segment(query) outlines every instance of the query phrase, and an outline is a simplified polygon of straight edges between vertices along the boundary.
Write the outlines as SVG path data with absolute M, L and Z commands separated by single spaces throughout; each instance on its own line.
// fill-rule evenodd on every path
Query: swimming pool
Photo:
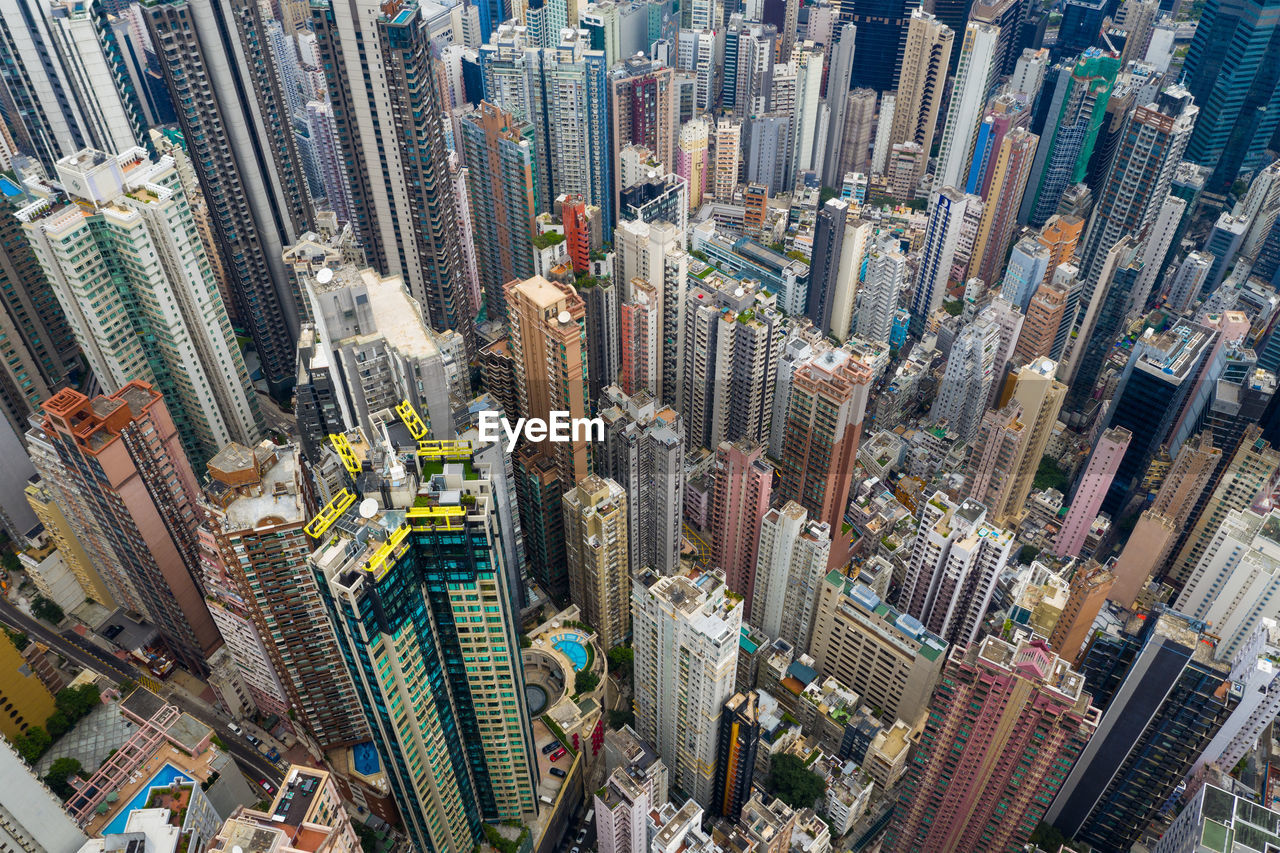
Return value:
M 581 671 L 586 667 L 588 660 L 586 645 L 588 641 L 587 637 L 573 632 L 566 631 L 555 635 L 550 638 L 554 648 L 567 656 L 570 660 L 575 671 Z
M 153 788 L 168 786 L 176 780 L 191 781 L 185 773 L 167 762 L 135 795 L 129 803 L 122 807 L 109 824 L 101 831 L 102 835 L 124 832 L 129 814 L 136 809 L 144 808 Z

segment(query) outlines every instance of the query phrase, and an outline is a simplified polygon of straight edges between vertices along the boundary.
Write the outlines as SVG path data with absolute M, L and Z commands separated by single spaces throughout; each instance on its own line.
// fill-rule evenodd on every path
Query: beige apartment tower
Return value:
M 571 599 L 579 608 L 586 622 L 595 629 L 604 648 L 609 649 L 627 639 L 631 632 L 630 598 L 631 594 L 629 557 L 627 499 L 625 490 L 615 481 L 592 475 L 583 480 L 562 498 L 566 555 Z

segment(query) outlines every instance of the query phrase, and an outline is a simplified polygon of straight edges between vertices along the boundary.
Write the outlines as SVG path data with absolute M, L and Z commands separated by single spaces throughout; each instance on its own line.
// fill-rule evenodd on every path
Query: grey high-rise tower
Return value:
M 371 0 L 317 4 L 312 6 L 312 21 L 333 107 L 338 143 L 352 181 L 352 222 L 370 263 L 386 274 L 402 275 L 412 296 L 422 304 L 429 324 L 438 331 L 454 329 L 464 335 L 469 355 L 474 353 L 475 293 L 466 279 L 460 231 L 454 206 L 439 96 L 429 53 L 430 34 L 416 3 L 386 4 Z
M 236 313 L 251 335 L 272 395 L 285 396 L 294 383 L 299 304 L 281 254 L 307 227 L 312 213 L 276 64 L 268 45 L 260 5 L 252 0 L 146 0 L 143 11 L 211 217 L 216 244 L 228 273 Z

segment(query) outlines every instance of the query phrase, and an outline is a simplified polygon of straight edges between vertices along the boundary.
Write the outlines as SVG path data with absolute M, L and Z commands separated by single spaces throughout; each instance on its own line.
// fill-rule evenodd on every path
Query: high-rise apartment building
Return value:
M 1217 659 L 1231 659 L 1249 641 L 1254 628 L 1263 619 L 1274 619 L 1279 613 L 1272 601 L 1276 594 L 1277 571 L 1280 567 L 1280 514 L 1245 508 L 1228 514 L 1214 533 L 1177 600 L 1179 610 L 1212 626 L 1219 640 L 1216 650 Z
M 160 393 L 144 382 L 132 381 L 108 396 L 91 399 L 67 388 L 45 401 L 43 421 L 26 434 L 34 464 L 99 572 L 117 604 L 142 614 L 157 629 L 167 648 L 191 673 L 206 673 L 208 656 L 223 644 L 198 585 L 197 531 L 199 524 L 196 478 L 183 452 L 177 428 Z
M 687 187 L 689 208 L 691 212 L 700 207 L 705 199 L 709 197 L 711 165 L 709 158 L 709 147 L 711 126 L 709 121 L 704 119 L 693 119 L 683 124 L 680 128 L 675 156 L 675 172 L 684 179 Z
M 726 703 L 720 719 L 714 799 L 711 807 L 716 814 L 730 821 L 737 821 L 751 795 L 757 751 L 761 730 L 759 715 L 759 694 L 753 690 L 736 692 Z
M 895 609 L 864 584 L 850 580 L 837 571 L 831 571 L 822 582 L 811 647 L 819 675 L 834 677 L 860 695 L 864 703 L 883 709 L 884 718 L 902 719 L 915 723 L 926 711 L 929 698 L 942 672 L 947 655 L 948 644 L 912 617 Z
M 487 102 L 481 102 L 479 107 L 458 118 L 459 146 L 466 166 L 480 280 L 489 319 L 505 318 L 504 284 L 513 279 L 525 279 L 534 275 L 533 242 L 536 231 L 536 157 L 531 126 L 517 121 L 512 115 Z
M 1193 583 L 1198 565 L 1229 514 L 1249 507 L 1258 496 L 1274 485 L 1280 466 L 1280 452 L 1273 448 L 1254 429 L 1246 432 L 1246 441 L 1241 442 L 1224 471 L 1212 494 L 1196 516 L 1187 516 L 1191 528 L 1181 525 L 1182 537 L 1177 548 L 1177 555 L 1170 565 L 1167 576 L 1170 582 L 1185 588 Z
M 563 517 L 570 596 L 586 621 L 597 633 L 603 647 L 609 649 L 626 641 L 630 634 L 630 578 L 632 573 L 628 540 L 628 501 L 626 491 L 615 481 L 592 475 L 583 479 L 563 496 Z
M 994 285 L 1007 253 L 1010 242 L 1016 230 L 1018 209 L 1025 191 L 1039 137 L 1021 128 L 1014 128 L 1002 138 L 992 170 L 992 181 L 982 209 L 982 216 L 969 264 L 969 275 Z M 1027 302 L 1016 302 L 1020 309 L 1027 309 Z
M 866 273 L 860 290 L 857 320 L 857 336 L 867 340 L 888 342 L 892 339 L 895 317 L 903 287 L 907 279 L 907 258 L 900 251 L 899 244 L 892 240 L 885 239 L 869 248 Z
M 261 6 L 246 0 L 189 3 L 185 0 L 151 0 L 141 10 L 194 167 L 211 217 L 215 242 L 226 267 L 236 315 L 252 337 L 271 394 L 286 397 L 295 379 L 296 338 L 300 321 L 300 309 L 282 258 L 284 247 L 293 244 L 312 220 L 304 177 L 278 68 L 269 45 Z
M 51 175 L 56 162 L 87 147 L 122 152 L 145 142 L 143 110 L 127 73 L 116 33 L 98 6 L 72 0 L 44 3 L 4 0 L 0 14 L 8 24 L 0 35 L 0 110 L 17 152 L 35 157 Z
M 595 792 L 593 802 L 597 817 L 597 837 L 600 853 L 643 853 L 646 849 L 646 833 L 650 811 L 655 807 L 653 787 L 637 768 L 619 766 L 610 773 L 603 786 Z
M 1091 561 L 1077 566 L 1070 582 L 1067 600 L 1050 636 L 1050 644 L 1054 651 L 1068 662 L 1076 662 L 1092 632 L 1094 622 L 1115 582 L 1115 574 L 1108 568 Z
M 61 801 L 19 754 L 7 740 L 0 738 L 0 770 L 6 783 L 0 790 L 0 843 L 13 850 L 33 851 L 33 853 L 75 853 L 85 845 L 87 839 L 84 833 L 69 816 L 64 809 Z
M 203 493 L 207 517 L 201 538 L 205 553 L 229 587 L 231 605 L 213 603 L 210 609 L 249 688 L 265 694 L 273 687 L 282 689 L 288 706 L 270 713 L 291 713 L 325 750 L 367 740 L 369 731 L 363 718 L 351 712 L 357 701 L 352 681 L 333 638 L 333 627 L 324 616 L 319 592 L 308 562 L 311 544 L 304 527 L 308 519 L 308 489 L 298 449 L 290 446 L 278 447 L 264 442 L 254 449 L 231 443 L 208 462 L 209 479 Z M 251 666 L 252 658 L 240 659 L 233 639 L 246 616 L 263 648 L 276 684 L 263 684 Z
M 552 412 L 568 412 L 570 418 L 585 419 L 588 402 L 585 351 L 585 309 L 581 298 L 572 286 L 537 276 L 526 280 L 508 282 L 505 287 L 511 341 L 521 412 L 524 417 L 550 420 Z M 540 451 L 553 459 L 561 480 L 567 486 L 586 477 L 589 465 L 589 437 L 581 431 L 566 442 L 539 442 Z
M 1184 443 L 1160 486 L 1152 505 L 1142 512 L 1124 548 L 1112 566 L 1115 577 L 1111 598 L 1122 606 L 1131 607 L 1138 593 L 1152 576 L 1163 568 L 1185 526 L 1223 455 L 1221 449 L 1214 447 L 1211 434 L 1204 430 L 1199 435 Z
M 746 616 L 751 617 L 755 596 L 754 591 L 761 520 L 769 507 L 775 468 L 765 459 L 763 446 L 755 443 L 740 440 L 735 442 L 722 442 L 717 449 L 713 475 L 710 540 L 712 565 L 724 571 L 729 589 L 744 597 Z
M 840 531 L 848 501 L 871 381 L 871 370 L 845 349 L 824 351 L 794 372 L 786 417 L 786 429 L 779 469 L 778 497 L 782 501 L 794 500 L 807 510 L 814 520 L 825 524 L 833 531 Z M 832 559 L 843 561 L 844 555 L 833 549 Z
M 609 83 L 605 52 L 590 48 L 588 32 L 576 28 L 577 21 L 568 21 L 566 30 L 557 30 L 554 47 L 534 47 L 523 28 L 508 25 L 499 26 L 488 43 L 479 49 L 485 99 L 533 126 L 537 151 L 540 210 L 548 209 L 552 200 L 561 195 L 574 195 L 601 209 L 603 232 L 613 232 L 615 200 L 612 180 L 616 170 L 610 139 L 611 132 L 608 104 Z M 673 115 L 665 126 L 665 151 L 672 151 L 675 129 Z M 640 121 L 632 133 L 647 132 L 647 125 Z M 669 89 L 664 108 L 670 110 L 674 101 Z M 670 159 L 663 161 L 669 169 L 675 163 Z
M 1213 640 L 1204 625 L 1174 611 L 1159 611 L 1133 616 L 1125 626 L 1109 628 L 1093 641 L 1080 666 L 1096 705 L 1104 711 L 1095 733 L 1082 752 L 1044 818 L 1067 836 L 1105 850 L 1122 850 L 1130 848 L 1184 778 L 1206 740 L 1211 739 L 1236 702 L 1223 687 L 1231 667 L 1214 660 Z
M 965 27 L 938 155 L 939 164 L 934 183 L 935 188 L 965 187 L 972 160 L 979 126 L 992 84 L 1002 72 L 997 55 L 1001 34 L 998 26 L 971 20 Z
M 526 704 L 516 621 L 488 474 L 464 444 L 423 462 L 419 479 L 414 447 L 383 457 L 372 449 L 363 461 L 365 476 L 381 481 L 382 488 L 368 490 L 374 503 L 346 501 L 347 509 L 325 527 L 319 517 L 311 525 L 320 545 L 311 557 L 321 594 L 382 765 L 410 837 L 420 850 L 459 851 L 483 843 L 483 822 L 532 821 L 538 813 L 534 743 Z M 410 476 L 404 477 L 403 458 L 408 458 Z
M 644 145 L 668 169 L 676 168 L 676 140 L 680 130 L 674 81 L 675 71 L 661 62 L 630 55 L 608 71 L 610 138 L 614 177 L 621 176 L 620 151 L 628 145 Z M 624 188 L 619 178 L 614 183 L 614 194 Z
M 1099 508 L 1108 491 L 1117 466 L 1133 436 L 1123 426 L 1104 430 L 1095 443 L 1088 463 L 1071 499 L 1070 508 L 1054 543 L 1054 549 L 1059 556 L 1072 557 L 1079 556 L 1092 525 L 1097 518 Z
M 953 188 L 945 188 L 930 197 L 928 222 L 921 254 L 920 266 L 911 304 L 911 329 L 914 334 L 920 335 L 932 321 L 934 313 L 940 308 L 950 285 L 951 271 L 961 239 L 966 216 L 981 208 L 982 202 L 977 196 L 963 194 Z
M 644 279 L 633 279 L 630 284 L 631 296 L 619 306 L 619 366 L 618 385 L 624 394 L 634 395 L 644 392 L 652 395 L 656 389 L 662 348 L 658 340 L 661 327 L 660 302 L 657 290 Z
M 962 441 L 970 441 L 977 433 L 993 383 L 998 380 L 998 372 L 1003 366 L 997 364 L 997 355 L 1001 344 L 1000 327 L 993 321 L 980 317 L 964 327 L 953 343 L 930 415 L 932 421 L 945 424 Z
M 941 492 L 937 492 L 921 506 L 918 533 L 908 564 L 899 602 L 903 610 L 951 644 L 972 643 L 978 635 L 1000 575 L 1011 556 L 1014 539 L 1013 534 L 988 522 L 986 507 L 970 498 L 955 504 Z
M 820 585 L 827 572 L 832 536 L 826 524 L 810 519 L 805 509 L 793 500 L 780 507 L 767 510 L 760 523 L 760 535 L 753 588 L 751 622 L 773 639 L 782 639 L 796 649 L 808 649 Z
M 1090 46 L 1073 64 L 1053 66 L 1047 78 L 1042 98 L 1048 98 L 1043 136 L 1038 147 L 1029 184 L 1019 215 L 1019 221 L 1037 227 L 1044 225 L 1057 210 L 1058 203 L 1067 187 L 1084 179 L 1097 137 L 1105 118 L 1107 105 L 1120 65 L 1118 57 Z
M 732 200 L 734 191 L 737 186 L 741 159 L 741 123 L 727 118 L 721 118 L 716 122 L 713 140 L 713 155 L 712 194 L 717 201 L 727 202 Z
M 1028 436 L 1028 430 L 1023 422 L 1021 405 L 1014 400 L 999 409 L 988 409 L 983 416 L 971 445 L 971 453 L 965 471 L 964 493 L 988 506 L 1000 506 L 1013 482 L 1016 466 Z
M 260 430 L 259 405 L 172 160 L 165 158 L 153 163 L 142 149 L 137 148 L 115 155 L 89 149 L 57 162 L 59 179 L 66 190 L 65 199 L 55 195 L 23 213 L 26 233 L 94 373 L 109 392 L 135 379 L 154 385 L 163 394 L 188 456 L 198 465 L 231 441 L 255 444 Z
M 980 643 L 953 648 L 937 690 L 930 701 L 929 716 L 903 783 L 897 812 L 885 838 L 885 848 L 906 853 L 959 853 L 963 851 L 1019 849 L 1026 843 L 1097 726 L 1099 714 L 1085 689 L 1084 678 L 1050 649 L 1043 639 L 1019 639 L 1015 645 L 990 635 Z
M 597 455 L 598 473 L 622 485 L 627 495 L 629 559 L 633 570 L 647 566 L 664 575 L 675 574 L 679 567 L 685 487 L 683 427 L 679 415 L 669 407 L 659 407 L 647 391 L 629 397 L 616 386 L 608 386 L 600 403 L 599 415 L 605 422 L 604 448 Z
M 1013 247 L 1003 274 L 1001 291 L 1001 295 L 1024 311 L 1028 309 L 1030 300 L 1042 281 L 1052 272 L 1050 250 L 1032 234 L 1021 238 Z
M 682 361 L 685 357 L 686 335 L 686 303 L 689 286 L 687 278 L 689 256 L 685 250 L 685 236 L 675 225 L 665 222 L 648 223 L 641 220 L 622 221 L 613 232 L 615 256 L 615 277 L 624 287 L 622 302 L 636 301 L 638 292 L 630 285 L 637 279 L 644 280 L 651 289 L 642 291 L 654 300 L 654 312 L 660 324 L 653 333 L 658 347 L 651 351 L 651 384 L 646 386 L 660 402 L 679 406 L 683 396 Z
M 1026 363 L 1045 357 L 1051 358 L 1056 348 L 1060 354 L 1059 342 L 1064 347 L 1071 320 L 1066 315 L 1071 290 L 1061 281 L 1054 281 L 1049 284 L 1039 285 L 1026 308 L 1024 321 L 1012 359 L 1013 364 Z
M 1280 40 L 1280 6 L 1266 0 L 1227 0 L 1206 5 L 1185 61 L 1185 84 L 1202 111 L 1187 151 L 1188 160 L 1212 170 L 1209 185 L 1214 192 L 1225 191 L 1241 171 L 1261 169 L 1269 160 L 1266 141 L 1274 134 L 1280 114 L 1280 89 L 1277 85 L 1277 65 L 1270 58 Z
M 831 309 L 842 271 L 841 258 L 849 210 L 849 203 L 836 197 L 827 201 L 818 212 L 814 228 L 813 245 L 810 261 L 810 276 L 804 315 L 817 327 L 824 330 L 830 325 Z
M 69 570 L 75 578 L 85 597 L 109 608 L 114 608 L 116 604 L 110 591 L 85 549 L 80 543 L 75 530 L 59 505 L 56 496 L 60 491 L 58 486 L 47 483 L 37 476 L 27 483 L 24 489 L 24 497 Z M 32 448 L 32 456 L 42 451 Z
M 912 9 L 907 31 L 893 117 L 890 145 L 909 142 L 918 145 L 927 157 L 931 149 L 955 35 L 952 28 L 921 8 Z M 923 162 L 914 173 L 913 186 L 923 174 Z
M 669 768 L 673 786 L 688 793 L 696 802 L 711 805 L 714 797 L 720 723 L 726 702 L 734 692 L 743 609 L 741 599 L 726 587 L 722 573 L 710 572 L 662 577 L 645 570 L 634 577 L 632 599 L 636 731 L 653 745 Z
M 354 3 L 316 4 L 311 11 L 316 43 L 334 113 L 334 125 L 351 181 L 352 223 L 368 261 L 384 275 L 400 274 L 434 330 L 454 329 L 463 335 L 469 355 L 475 348 L 473 321 L 479 307 L 473 301 L 463 259 L 462 237 L 455 212 L 439 88 L 422 82 L 434 79 L 428 25 L 415 2 L 383 4 L 370 0 Z M 371 67 L 382 70 L 370 76 Z
M 569 592 L 569 582 L 566 564 L 562 496 L 571 486 L 561 483 L 555 457 L 543 454 L 537 444 L 528 443 L 516 449 L 513 455 L 515 486 L 519 518 L 531 574 L 541 588 L 554 596 L 565 598 Z

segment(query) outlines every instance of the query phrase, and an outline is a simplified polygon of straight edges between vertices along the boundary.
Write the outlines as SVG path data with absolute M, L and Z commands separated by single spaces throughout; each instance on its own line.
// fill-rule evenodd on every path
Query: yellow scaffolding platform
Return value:
M 391 533 L 387 540 L 375 550 L 366 564 L 365 569 L 373 574 L 375 581 L 381 579 L 389 568 L 386 564 L 388 559 L 409 533 L 410 529 L 408 525 L 402 525 Z
M 395 410 L 408 429 L 414 441 L 421 441 L 427 434 L 427 428 L 410 402 L 406 399 L 396 406 Z
M 356 500 L 356 495 L 344 487 L 304 528 L 305 532 L 314 539 L 319 539 L 323 534 Z
M 418 442 L 417 456 L 432 459 L 437 459 L 468 455 L 472 452 L 472 443 L 468 440 L 424 440 Z
M 358 474 L 361 469 L 361 464 L 346 436 L 341 434 L 330 434 L 329 439 L 333 447 L 338 454 L 346 470 L 353 475 Z

